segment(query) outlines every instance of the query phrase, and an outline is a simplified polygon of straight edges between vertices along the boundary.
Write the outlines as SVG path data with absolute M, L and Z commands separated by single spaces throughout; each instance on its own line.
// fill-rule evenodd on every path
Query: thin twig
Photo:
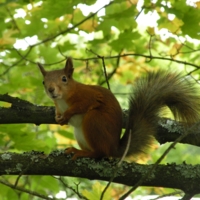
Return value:
M 10 10 L 7 5 L 6 7 L 5 7 L 10 16 L 15 27 L 19 32 L 20 34 L 21 32 L 21 31 L 18 26 L 17 23 Z
M 120 55 L 108 56 L 104 56 L 104 59 L 115 59 L 119 57 L 124 57 L 131 56 L 142 57 L 150 59 L 169 61 L 170 61 L 186 65 L 192 66 L 196 68 L 200 69 L 200 65 L 198 65 L 184 61 L 180 60 L 177 60 L 170 57 L 153 56 L 145 55 L 146 54 L 134 53 L 124 53 L 126 54 L 122 54 L 119 56 Z M 89 60 L 102 59 L 99 57 L 92 57 L 88 58 L 74 58 L 72 59 L 77 60 L 84 61 Z
M 104 74 L 107 85 L 107 86 L 110 91 L 110 85 L 108 79 L 108 77 L 106 69 L 104 57 L 102 57 L 102 62 Z
M 147 32 L 150 36 L 149 42 L 148 45 L 149 54 L 150 58 L 149 61 L 146 62 L 150 62 L 152 59 L 152 54 L 151 50 L 152 40 L 153 35 L 151 35 L 147 30 Z
M 63 179 L 64 178 L 60 176 L 59 178 L 53 176 L 54 178 L 59 180 L 63 185 L 65 187 L 73 191 L 80 199 L 84 199 L 87 200 L 87 198 L 80 194 L 78 190 L 78 186 L 79 184 L 74 183 L 76 186 L 76 190 L 73 188 L 67 185 Z
M 116 61 L 116 65 L 113 71 L 107 75 L 107 78 L 109 81 L 116 72 L 120 65 L 120 59 L 121 57 L 120 56 L 122 51 L 117 55 L 119 55 Z M 104 80 L 100 82 L 99 85 L 103 85 L 106 81 L 107 80 Z
M 32 47 L 30 47 L 26 54 L 22 57 L 20 58 L 22 59 L 20 59 L 10 66 L 1 74 L 0 73 L 0 77 L 6 74 L 7 72 L 8 74 L 8 71 L 12 68 L 17 65 L 25 59 L 23 58 L 26 58 L 28 56 L 32 49 Z M 15 48 L 14 50 L 18 52 Z
M 105 63 L 104 56 L 101 56 L 99 55 L 91 49 L 88 49 L 86 50 L 92 53 L 98 57 L 96 58 L 100 58 L 102 60 L 103 70 L 104 72 L 105 80 L 107 84 L 108 89 L 110 90 L 110 84 L 109 84 L 107 72 Z
M 40 194 L 34 191 L 33 191 L 23 188 L 17 186 L 16 188 L 16 186 L 4 181 L 0 180 L 0 183 L 9 187 L 15 190 L 16 190 L 27 193 L 28 194 L 39 197 L 39 198 L 47 200 L 57 200 L 57 198 L 51 198 L 47 196 Z

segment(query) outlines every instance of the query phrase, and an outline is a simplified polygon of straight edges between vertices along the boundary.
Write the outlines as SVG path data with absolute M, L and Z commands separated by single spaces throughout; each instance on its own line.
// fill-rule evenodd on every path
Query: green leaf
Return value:
M 85 0 L 84 3 L 84 4 L 89 5 L 93 5 L 96 1 L 97 0 Z M 81 2 L 80 1 L 80 3 L 81 3 Z
M 7 199 L 17 199 L 18 197 L 18 195 L 16 191 L 11 189 L 10 189 L 8 193 L 7 194 Z
M 92 189 L 90 192 L 87 188 L 87 190 L 83 190 L 82 193 L 87 199 L 98 200 L 99 200 L 102 194 L 102 192 L 105 187 L 106 186 L 102 185 L 98 182 L 96 182 L 96 183 L 92 185 Z M 111 198 L 111 188 L 108 188 L 105 193 L 104 196 L 104 198 L 102 199 L 106 200 L 110 200 Z
M 15 149 L 26 151 L 35 150 L 48 152 L 51 150 L 52 146 L 52 142 L 50 139 L 51 143 L 49 145 L 47 141 L 47 138 L 45 141 L 37 139 L 35 133 L 27 131 L 28 130 L 24 131 L 26 129 L 26 125 L 8 125 L 10 126 L 3 125 L 5 126 L 1 126 L 1 131 L 7 133 L 7 134 L 12 142 L 13 142 L 13 148 L 17 148 Z
M 71 41 L 65 41 L 64 43 L 63 41 L 61 45 L 61 41 L 59 47 L 59 48 L 62 53 L 66 52 L 64 51 L 76 50 L 76 45 L 71 43 L 69 42 Z
M 118 38 L 118 39 L 115 40 L 110 43 L 110 44 L 115 51 L 118 52 L 125 48 L 128 50 L 133 50 L 133 41 L 138 39 L 140 36 L 140 35 L 137 31 L 133 32 L 131 31 L 133 30 L 126 30 L 125 32 L 121 33 L 120 34 Z
M 161 19 L 157 21 L 159 26 L 159 29 L 165 28 L 170 31 L 170 32 L 175 33 L 180 29 L 183 24 L 183 22 L 177 18 L 176 18 L 173 20 L 172 21 L 168 19 L 164 18 L 164 20 L 162 17 Z
M 125 18 L 129 18 L 131 17 L 133 18 L 136 12 L 135 6 L 132 6 L 119 12 L 117 12 L 115 11 L 114 13 L 110 14 L 107 15 L 108 18 L 113 18 L 117 20 Z
M 0 189 L 1 193 L 0 191 L 0 198 L 1 200 L 14 199 L 18 199 L 18 195 L 17 195 L 16 191 L 11 188 L 9 188 L 9 187 L 2 184 L 0 184 L 1 191 Z
M 46 194 L 47 189 L 52 195 L 52 193 L 55 194 L 59 192 L 59 185 L 58 180 L 53 177 L 49 176 L 34 176 L 33 178 L 32 176 L 32 181 L 36 182 L 35 183 L 33 186 L 33 189 L 38 191 L 38 190 L 44 194 Z
M 196 9 L 191 7 L 188 11 L 189 12 L 186 12 L 182 20 L 183 20 L 184 24 L 182 27 L 183 34 L 188 35 L 192 38 L 200 39 L 200 9 Z
M 68 14 L 72 13 L 73 9 L 73 6 L 74 2 L 72 5 L 72 0 L 64 1 L 66 0 L 59 0 L 59 3 L 55 2 L 55 0 L 50 0 L 46 1 L 43 1 L 42 8 L 42 16 L 45 18 L 49 19 L 53 19 L 57 18 L 66 14 Z
M 45 60 L 46 63 L 53 63 L 58 61 L 58 58 L 55 57 L 56 54 L 57 56 L 58 52 L 58 48 L 54 47 L 50 47 L 45 45 L 40 45 L 39 49 L 41 57 Z
M 63 136 L 70 139 L 74 140 L 74 134 L 71 132 L 63 130 L 59 130 L 58 133 Z

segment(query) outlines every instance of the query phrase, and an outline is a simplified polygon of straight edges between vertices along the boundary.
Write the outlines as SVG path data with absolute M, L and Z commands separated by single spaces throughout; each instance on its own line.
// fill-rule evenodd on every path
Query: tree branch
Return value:
M 57 124 L 54 117 L 55 115 L 55 107 L 39 106 L 35 105 L 27 101 L 14 97 L 12 97 L 7 94 L 1 95 L 0 93 L 0 101 L 11 103 L 11 107 L 8 108 L 0 107 L 1 110 L 0 115 L 0 124 L 5 124 L 28 123 L 32 123 L 37 125 L 44 124 Z M 161 144 L 168 142 L 172 142 L 176 140 L 181 135 L 186 131 L 184 124 L 167 118 L 162 118 L 159 122 L 157 133 L 155 137 L 157 141 Z M 200 127 L 199 123 L 194 130 L 193 128 L 193 132 L 181 140 L 180 143 L 191 144 L 191 145 L 200 146 L 200 133 L 199 131 Z M 124 111 L 124 126 L 125 128 L 126 121 L 127 113 L 128 112 Z
M 0 124 L 7 124 L 26 123 L 33 123 L 37 125 L 43 124 L 55 124 L 56 122 L 54 118 L 55 109 L 54 107 L 38 106 L 31 103 L 27 101 L 14 97 L 12 97 L 7 94 L 1 95 L 0 93 L 0 101 L 11 103 L 11 107 L 7 108 L 1 107 L 0 118 Z
M 32 151 L 21 154 L 13 153 L 8 153 L 0 154 L 0 175 L 17 175 L 21 174 L 26 175 L 53 175 L 74 177 L 87 178 L 91 180 L 98 180 L 109 181 L 112 176 L 118 160 L 114 159 L 110 160 L 106 159 L 96 160 L 88 158 L 80 158 L 75 161 L 72 160 L 70 155 L 66 155 L 61 151 L 54 151 L 49 155 L 45 155 L 40 152 L 36 152 Z M 162 165 L 158 165 L 154 173 L 147 177 L 143 182 L 141 186 L 146 186 L 167 187 L 179 189 L 183 190 L 186 193 L 195 194 L 199 193 L 200 172 L 200 165 L 193 166 L 185 164 L 178 165 L 174 164 Z M 135 185 L 146 173 L 146 172 L 152 168 L 152 165 L 144 165 L 133 163 L 122 162 L 114 179 L 113 182 L 126 185 L 131 186 Z
M 199 69 L 200 67 L 199 65 L 192 63 L 187 62 L 185 61 L 179 60 L 169 57 L 156 56 L 148 55 L 137 53 L 125 53 L 120 55 L 108 56 L 104 56 L 104 59 L 116 59 L 120 57 L 134 56 L 138 57 L 142 57 L 152 60 L 154 59 L 157 60 L 170 61 L 182 64 L 191 66 Z M 96 57 L 91 57 L 86 59 L 72 58 L 75 60 L 85 60 L 83 61 L 87 60 L 100 59 L 102 58 Z

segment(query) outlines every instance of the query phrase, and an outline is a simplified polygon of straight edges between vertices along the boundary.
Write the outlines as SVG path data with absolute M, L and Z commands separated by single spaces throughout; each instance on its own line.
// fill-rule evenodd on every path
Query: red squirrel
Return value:
M 153 72 L 148 72 L 146 76 L 135 80 L 133 91 L 130 97 L 129 102 L 128 120 L 125 132 L 121 138 L 122 124 L 122 110 L 117 100 L 111 91 L 100 86 L 92 85 L 86 85 L 78 82 L 73 79 L 73 71 L 74 71 L 72 59 L 68 57 L 64 69 L 50 71 L 46 71 L 39 62 L 38 65 L 44 79 L 43 83 L 47 94 L 54 102 L 56 110 L 55 119 L 58 124 L 63 125 L 68 123 L 74 127 L 74 135 L 81 149 L 81 151 L 73 147 L 67 149 L 66 154 L 73 153 L 73 159 L 80 157 L 89 157 L 93 158 L 110 157 L 122 157 L 127 145 L 129 138 L 129 132 L 131 136 L 130 146 L 126 156 L 134 155 L 142 152 L 151 145 L 153 137 L 156 133 L 160 111 L 165 105 L 171 110 L 175 118 L 183 121 L 189 124 L 197 122 L 200 118 L 200 98 L 193 83 L 189 80 L 186 80 L 182 75 L 175 73 L 163 71 Z

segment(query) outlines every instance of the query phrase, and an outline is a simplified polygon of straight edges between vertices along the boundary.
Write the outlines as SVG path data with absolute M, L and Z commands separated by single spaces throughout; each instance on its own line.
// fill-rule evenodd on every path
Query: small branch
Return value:
M 11 12 L 8 6 L 5 6 L 5 7 L 11 18 L 14 25 L 14 29 L 15 27 L 19 32 L 20 34 L 21 32 L 18 26 L 13 14 Z
M 149 53 L 150 59 L 146 62 L 150 62 L 152 59 L 151 60 L 152 56 L 151 47 L 152 43 L 152 39 L 153 35 L 152 36 L 149 32 L 148 35 L 149 33 L 150 37 L 148 45 Z M 147 30 L 147 32 L 148 32 L 148 31 Z
M 166 57 L 156 56 L 142 54 L 134 53 L 127 53 L 118 55 L 110 56 L 103 56 L 104 61 L 105 60 L 108 59 L 120 59 L 120 58 L 129 56 L 142 57 L 152 60 L 154 59 L 157 60 L 169 61 L 178 63 L 194 67 L 197 69 L 200 69 L 200 66 L 196 64 L 187 62 L 186 61 L 178 60 L 174 59 L 170 57 Z M 30 47 L 28 52 L 23 56 L 20 52 L 16 50 L 17 52 L 21 57 L 22 58 L 11 66 L 6 69 L 6 71 L 1 74 L 0 73 L 0 77 L 4 75 L 13 67 L 20 63 L 21 61 L 26 60 L 32 63 L 36 64 L 36 62 L 32 61 L 29 59 L 27 57 L 30 52 L 32 48 L 33 47 Z M 84 58 L 73 58 L 73 60 L 85 61 L 87 62 L 90 60 L 94 60 L 101 59 L 102 61 L 102 57 L 100 56 L 94 56 L 96 57 Z M 65 58 L 57 62 L 53 63 L 47 63 L 42 65 L 52 65 L 60 63 L 64 61 L 65 61 L 67 56 L 65 56 L 62 54 Z M 108 80 L 109 80 L 111 76 L 115 73 L 115 69 L 109 76 L 108 74 Z M 94 52 L 93 53 L 96 55 Z M 117 71 L 117 68 L 116 69 Z
M 109 81 L 112 77 L 116 72 L 120 65 L 120 57 L 121 59 L 120 55 L 122 51 L 119 53 L 118 59 L 117 57 L 116 61 L 116 65 L 113 71 L 107 75 L 107 81 L 108 79 Z M 100 82 L 99 85 L 103 85 L 106 81 L 106 80 L 104 80 Z
M 77 184 L 73 183 L 76 185 L 76 189 L 73 188 L 67 185 L 64 181 L 62 176 L 61 176 L 58 178 L 54 177 L 57 179 L 62 183 L 64 187 L 69 189 L 75 193 L 79 198 L 80 199 L 88 200 L 87 199 L 87 198 L 81 195 L 79 191 L 79 187 L 78 189 L 79 184 Z
M 107 71 L 106 69 L 104 57 L 102 57 L 102 62 L 104 74 L 107 85 L 107 86 L 110 91 L 110 85 L 108 80 Z
M 97 54 L 92 50 L 90 49 L 86 49 L 97 56 L 98 59 L 99 57 L 102 61 L 103 68 L 105 79 L 105 81 L 107 84 L 108 89 L 110 90 L 110 85 L 108 79 L 107 72 L 105 64 L 104 56 L 101 56 Z
M 32 48 L 31 46 L 23 57 L 22 57 L 17 61 L 10 66 L 1 74 L 0 73 L 0 77 L 1 77 L 7 73 L 8 73 L 10 69 L 11 69 L 17 65 L 19 65 L 19 63 L 23 61 L 25 57 L 26 58 L 28 56 L 32 49 Z M 15 48 L 14 50 L 18 52 Z
M 136 16 L 135 15 L 135 20 L 137 20 L 140 15 L 143 11 L 145 7 L 143 6 Z
M 104 59 L 115 59 L 121 57 L 134 56 L 139 57 L 143 57 L 145 58 L 158 60 L 169 61 L 178 63 L 191 66 L 199 69 L 200 67 L 200 66 L 195 64 L 180 60 L 177 60 L 170 57 L 153 56 L 143 54 L 135 53 L 125 53 L 125 54 L 110 56 L 104 56 Z M 74 58 L 72 59 L 77 60 L 84 61 L 89 60 L 102 59 L 101 57 L 92 57 L 88 58 Z

